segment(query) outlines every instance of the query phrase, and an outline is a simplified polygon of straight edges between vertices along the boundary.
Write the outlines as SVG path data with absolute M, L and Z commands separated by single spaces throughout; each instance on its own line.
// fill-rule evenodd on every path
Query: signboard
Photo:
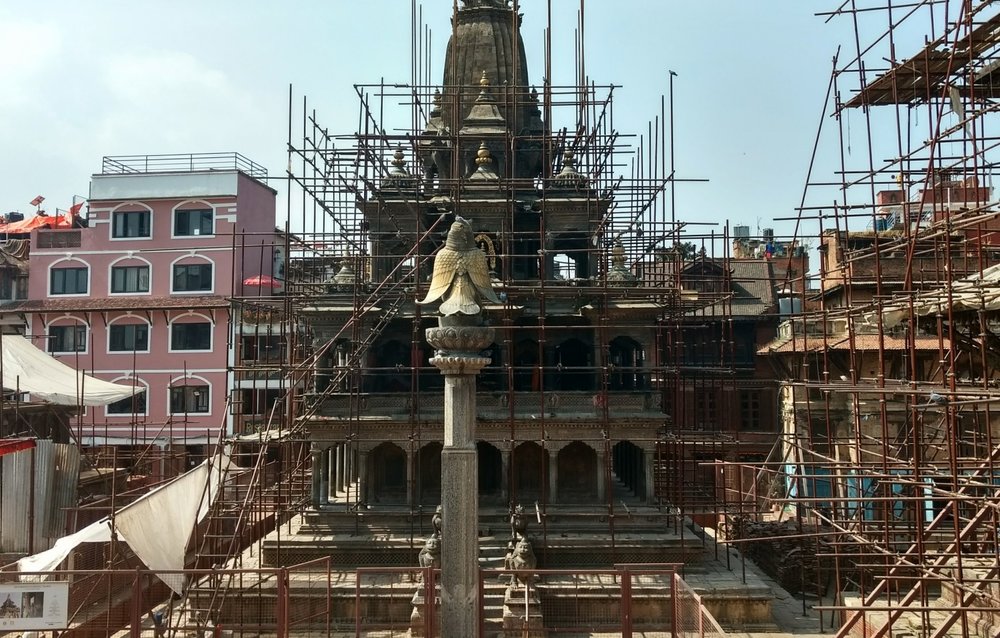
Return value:
M 68 613 L 69 582 L 40 582 L 38 583 L 0 583 L 0 632 L 12 630 L 34 630 L 63 629 L 67 627 Z

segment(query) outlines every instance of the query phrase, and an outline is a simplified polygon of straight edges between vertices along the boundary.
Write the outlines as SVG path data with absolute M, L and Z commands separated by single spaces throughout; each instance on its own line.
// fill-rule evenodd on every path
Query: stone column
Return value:
M 549 446 L 545 451 L 548 456 L 548 501 L 550 504 L 558 502 L 558 450 Z
M 336 469 L 334 479 L 334 491 L 335 495 L 339 495 L 343 491 L 346 461 L 343 444 L 338 444 L 335 446 L 336 462 Z
M 607 454 L 602 450 L 597 452 L 597 461 L 596 465 L 597 477 L 597 499 L 599 503 L 604 503 L 606 498 L 606 494 L 607 478 L 606 474 Z
M 501 461 L 502 465 L 501 480 L 501 498 L 504 503 L 510 498 L 510 491 L 509 487 L 510 481 L 511 461 L 512 451 L 509 449 L 501 449 Z
M 406 450 L 406 460 L 407 464 L 406 469 L 406 501 L 408 506 L 412 508 L 415 504 L 416 488 L 415 460 L 417 455 L 411 448 Z
M 321 491 L 320 500 L 321 504 L 325 505 L 329 504 L 330 472 L 330 447 L 325 447 L 321 453 Z
M 645 497 L 646 503 L 653 503 L 655 499 L 654 470 L 654 451 L 643 449 L 643 457 Z
M 311 500 L 313 508 L 318 509 L 321 502 L 321 472 L 320 465 L 321 453 L 316 443 L 311 443 L 311 450 L 312 473 L 311 478 Z
M 445 376 L 444 407 L 444 443 L 442 451 L 441 489 L 443 512 L 441 552 L 441 636 L 478 636 L 479 624 L 478 501 L 477 457 L 475 428 L 476 416 L 476 376 L 491 360 L 479 353 L 494 341 L 494 330 L 487 326 L 454 324 L 427 329 L 427 342 L 437 350 L 431 361 Z M 462 319 L 444 317 L 441 322 L 456 322 Z
M 357 452 L 357 491 L 360 501 L 367 503 L 369 497 L 368 474 L 368 451 L 360 449 Z

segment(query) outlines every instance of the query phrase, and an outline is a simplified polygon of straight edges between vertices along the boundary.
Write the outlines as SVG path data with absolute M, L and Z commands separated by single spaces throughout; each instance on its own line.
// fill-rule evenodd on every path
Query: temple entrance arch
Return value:
M 485 502 L 498 504 L 502 503 L 502 453 L 496 446 L 484 441 L 478 441 L 477 446 L 478 468 L 478 492 L 481 504 Z
M 557 495 L 559 503 L 594 503 L 598 496 L 598 471 L 597 454 L 594 449 L 580 441 L 574 441 L 560 450 L 557 456 Z
M 435 505 L 441 503 L 441 452 L 443 447 L 440 442 L 430 442 L 419 449 L 416 456 L 417 482 L 417 503 L 424 505 Z
M 512 451 L 512 481 L 513 487 L 512 500 L 522 504 L 537 500 L 543 500 L 549 466 L 549 453 L 538 444 L 532 441 L 520 444 Z
M 618 483 L 616 489 L 624 489 L 632 496 L 645 498 L 646 492 L 646 479 L 645 456 L 642 448 L 627 440 L 616 443 L 612 449 L 612 471 Z
M 384 504 L 402 504 L 406 503 L 407 461 L 405 452 L 398 446 L 390 442 L 385 442 L 373 449 L 370 454 L 371 464 L 370 474 L 372 483 L 368 493 L 373 502 Z

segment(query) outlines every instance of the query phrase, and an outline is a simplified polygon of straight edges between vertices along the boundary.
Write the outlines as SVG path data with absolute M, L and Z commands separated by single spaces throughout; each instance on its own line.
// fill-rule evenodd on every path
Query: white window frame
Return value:
M 50 264 L 47 272 L 46 291 L 48 297 L 57 298 L 86 297 L 90 295 L 91 289 L 91 280 L 92 268 L 89 263 L 81 259 L 73 257 L 65 257 Z M 52 274 L 54 270 L 58 270 L 72 268 L 82 268 L 86 269 L 87 273 L 86 280 L 86 292 L 82 293 L 52 293 Z M 82 264 L 79 266 L 70 266 L 69 263 Z
M 108 408 L 111 404 L 104 406 L 105 417 L 110 418 L 120 418 L 145 417 L 149 416 L 150 391 L 149 384 L 140 378 L 128 376 L 123 376 L 112 380 L 113 383 L 132 386 L 133 384 L 137 387 L 142 387 L 145 394 L 144 409 L 142 413 L 137 412 L 119 413 L 111 413 Z
M 173 208 L 171 214 L 170 227 L 171 239 L 177 239 L 215 238 L 216 234 L 216 226 L 218 219 L 215 206 L 203 200 L 188 200 L 179 204 Z M 208 234 L 194 234 L 180 235 L 176 234 L 176 223 L 177 213 L 183 211 L 202 211 L 209 210 L 212 214 L 212 232 Z
M 213 411 L 212 409 L 213 391 L 212 383 L 200 376 L 194 375 L 190 375 L 173 378 L 170 382 L 166 391 L 166 410 L 169 417 L 190 415 L 203 416 L 211 416 Z M 208 391 L 207 403 L 208 409 L 206 412 L 191 412 L 185 411 L 173 413 L 171 403 L 171 391 L 180 387 L 196 386 L 205 386 Z
M 214 351 L 215 339 L 215 322 L 209 317 L 200 313 L 191 313 L 176 317 L 170 321 L 168 332 L 168 353 L 209 353 Z M 199 324 L 208 323 L 209 327 L 209 347 L 206 349 L 173 349 L 173 337 L 174 325 L 185 324 Z M 193 318 L 199 318 L 204 321 L 189 321 Z
M 149 241 L 153 239 L 155 222 L 153 209 L 147 205 L 140 202 L 131 201 L 121 204 L 113 209 L 109 212 L 108 223 L 109 227 L 108 232 L 109 241 L 117 242 L 140 241 Z M 115 221 L 115 216 L 119 213 L 129 213 L 142 212 L 144 211 L 149 214 L 149 236 L 125 237 L 114 237 Z
M 151 350 L 153 331 L 151 322 L 145 318 L 137 315 L 123 315 L 109 320 L 107 327 L 106 340 L 106 354 L 113 355 L 149 354 Z M 114 325 L 123 320 L 139 320 L 136 322 L 129 322 L 125 325 L 147 325 L 147 348 L 144 350 L 113 350 L 110 348 L 111 342 L 111 330 Z
M 218 274 L 217 265 L 215 261 L 203 255 L 197 254 L 186 254 L 170 262 L 169 268 L 170 293 L 180 295 L 211 295 L 215 293 L 216 281 Z M 210 289 L 206 290 L 191 291 L 185 290 L 175 290 L 174 270 L 175 266 L 183 266 L 204 265 L 197 262 L 193 262 L 179 263 L 186 259 L 197 259 L 206 262 L 211 268 L 212 273 Z
M 45 325 L 46 345 L 45 352 L 53 356 L 67 356 L 84 355 L 89 354 L 90 350 L 91 332 L 91 325 L 81 318 L 72 316 L 61 316 L 54 319 Z M 77 328 L 78 324 L 83 326 L 84 330 L 84 350 L 55 351 L 51 347 L 53 342 L 50 330 L 53 328 L 72 327 Z M 73 325 L 57 323 L 66 320 L 74 321 Z
M 152 263 L 145 259 L 137 256 L 129 255 L 118 258 L 108 265 L 108 294 L 115 297 L 124 296 L 148 296 L 152 294 L 153 286 L 153 276 L 154 272 Z M 142 292 L 113 292 L 113 272 L 116 267 L 138 267 L 144 264 L 148 270 L 149 290 Z M 130 263 L 124 264 L 120 263 L 128 261 L 132 261 L 141 262 L 136 264 Z

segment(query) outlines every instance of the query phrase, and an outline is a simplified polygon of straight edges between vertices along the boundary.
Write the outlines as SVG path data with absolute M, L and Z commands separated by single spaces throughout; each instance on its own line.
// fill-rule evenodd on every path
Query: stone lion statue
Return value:
M 531 542 L 526 538 L 521 538 L 516 544 L 507 562 L 512 570 L 533 570 L 537 568 L 537 560 Z M 511 574 L 510 587 L 517 587 L 522 584 L 527 586 L 532 578 L 532 576 L 525 574 Z
M 421 568 L 428 568 L 439 569 L 441 565 L 440 544 L 440 540 L 438 536 L 434 535 L 427 539 L 424 546 L 418 554 L 418 562 Z M 418 575 L 418 582 L 422 582 L 423 576 L 422 570 Z

